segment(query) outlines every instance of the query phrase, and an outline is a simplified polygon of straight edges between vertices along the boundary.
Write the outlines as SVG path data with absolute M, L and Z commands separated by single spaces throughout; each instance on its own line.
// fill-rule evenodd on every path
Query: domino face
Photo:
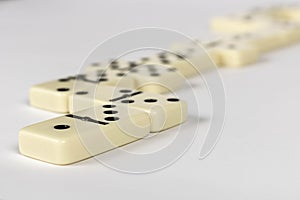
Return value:
M 134 88 L 134 80 L 128 77 L 122 73 L 117 71 L 111 71 L 107 77 L 102 73 L 92 73 L 75 76 L 72 76 L 40 84 L 31 87 L 30 92 L 30 103 L 32 106 L 54 112 L 65 113 L 69 112 L 69 96 L 73 94 L 75 84 L 79 87 L 94 87 L 94 85 L 108 85 L 119 86 L 123 87 Z
M 178 125 L 186 121 L 187 115 L 187 105 L 185 101 L 175 98 L 167 98 L 164 96 L 157 94 L 148 93 L 140 91 L 131 90 L 124 88 L 116 88 L 108 86 L 102 86 L 97 88 L 86 88 L 86 90 L 78 91 L 74 95 L 70 97 L 70 111 L 74 112 L 88 108 L 94 106 L 101 106 L 110 103 L 125 105 L 137 109 L 146 113 L 150 116 L 151 122 L 150 132 L 159 132 L 170 128 Z
M 19 135 L 19 149 L 22 154 L 29 157 L 58 165 L 65 165 L 80 161 L 96 155 L 113 149 L 140 139 L 148 135 L 150 131 L 150 120 L 147 114 L 136 109 L 110 103 L 99 107 L 85 110 L 75 113 L 38 123 L 21 129 Z
M 128 76 L 135 80 L 135 89 L 137 90 L 159 94 L 172 92 L 178 89 L 183 86 L 185 79 L 181 74 L 177 72 L 177 69 L 159 65 L 141 65 L 134 68 L 129 71 Z

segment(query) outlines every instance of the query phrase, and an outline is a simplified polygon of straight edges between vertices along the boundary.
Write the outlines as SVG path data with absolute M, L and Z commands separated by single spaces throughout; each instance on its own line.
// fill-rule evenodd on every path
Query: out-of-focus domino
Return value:
M 153 56 L 149 57 L 145 57 L 141 59 L 141 62 L 145 65 L 155 65 L 164 66 L 177 69 L 178 73 L 182 74 L 184 77 L 188 78 L 199 75 L 200 74 L 209 69 L 213 64 L 210 58 L 205 51 L 200 47 L 194 48 L 196 47 L 189 47 L 191 48 L 182 49 L 179 51 L 173 53 L 169 52 L 162 52 Z
M 264 29 L 272 25 L 273 21 L 268 15 L 253 13 L 249 13 L 239 14 L 235 15 L 221 16 L 213 18 L 211 22 L 211 28 L 218 33 L 241 33 L 252 32 L 256 32 L 262 29 Z
M 299 4 L 297 5 L 290 5 L 276 6 L 270 9 L 272 13 L 273 17 L 274 17 L 278 20 L 285 21 L 293 22 L 297 22 L 300 23 L 300 8 Z
M 66 165 L 86 159 L 96 155 L 130 143 L 142 138 L 149 134 L 150 119 L 146 113 L 133 108 L 124 107 L 110 103 L 101 107 L 84 110 L 74 114 L 71 114 L 42 122 L 21 129 L 19 135 L 19 149 L 22 154 L 26 156 L 46 162 L 61 165 Z
M 151 121 L 151 125 L 150 132 L 159 132 L 170 128 L 180 124 L 186 120 L 187 116 L 187 105 L 185 101 L 175 98 L 168 98 L 159 94 L 155 94 L 132 90 L 124 88 L 119 88 L 107 86 L 101 86 L 97 88 L 82 88 L 81 90 L 75 91 L 74 95 L 70 97 L 70 111 L 74 112 L 85 109 L 90 107 L 97 106 L 105 105 L 111 103 L 125 105 L 135 108 L 149 114 Z
M 149 92 L 158 94 L 174 92 L 176 90 L 180 88 L 184 85 L 185 78 L 178 72 L 176 68 L 172 68 L 161 65 L 141 65 L 131 69 L 128 73 L 128 77 L 133 77 L 131 78 L 135 80 L 135 88 L 136 90 L 140 90 L 145 92 Z
M 110 75 L 105 77 L 103 73 L 96 74 L 94 73 L 68 77 L 32 86 L 30 89 L 30 93 L 29 97 L 31 105 L 38 108 L 43 109 L 54 112 L 63 113 L 67 113 L 69 106 L 68 104 L 69 96 L 73 94 L 74 87 L 84 86 L 85 87 L 93 87 L 93 85 L 108 85 L 124 87 L 131 88 L 135 87 L 133 79 L 128 77 L 124 73 L 116 71 L 109 71 Z
M 260 53 L 258 49 L 251 45 L 236 42 L 232 40 L 219 40 L 217 41 L 207 42 L 203 44 L 207 50 L 211 55 L 211 57 L 216 57 L 219 61 L 219 65 L 221 66 L 234 67 L 238 67 L 246 65 L 257 62 L 260 57 Z
M 300 40 L 300 25 L 295 23 L 291 23 L 286 22 L 282 23 L 277 23 L 271 28 L 264 30 L 259 31 L 261 32 L 255 33 L 244 33 L 236 34 L 232 36 L 229 37 L 229 40 L 234 40 L 232 41 L 239 42 L 249 44 L 257 48 L 262 53 L 268 52 L 294 43 Z
M 179 42 L 175 43 L 171 45 L 170 49 L 175 52 L 179 52 L 183 50 L 184 49 L 190 49 L 195 48 L 195 47 L 199 49 L 198 51 L 200 51 L 205 52 L 199 55 L 203 57 L 203 61 L 201 67 L 201 71 L 205 71 L 210 69 L 209 68 L 213 65 L 218 66 L 220 66 L 220 57 L 215 54 L 208 49 L 206 48 L 205 44 L 207 43 L 218 42 L 219 40 L 218 36 L 215 36 L 213 40 L 212 37 L 209 39 L 203 40 L 195 39 L 191 41 Z M 205 62 L 206 64 L 207 70 L 205 67 Z M 206 56 L 206 60 L 205 58 Z
M 276 24 L 275 29 L 279 30 L 282 35 L 285 39 L 285 44 L 288 45 L 289 45 L 300 42 L 300 21 L 299 23 L 291 22 L 281 22 Z
M 250 45 L 255 47 L 262 53 L 268 52 L 278 48 L 284 46 L 286 42 L 286 38 L 283 33 L 278 30 L 270 29 L 268 30 L 262 31 L 258 33 L 243 33 L 234 35 L 230 37 L 230 41 L 231 40 L 237 43 L 242 43 Z

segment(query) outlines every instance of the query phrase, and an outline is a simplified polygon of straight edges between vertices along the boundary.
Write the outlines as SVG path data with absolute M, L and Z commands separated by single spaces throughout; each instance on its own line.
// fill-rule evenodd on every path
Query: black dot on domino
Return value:
M 158 73 L 151 73 L 150 75 L 156 77 L 161 75 Z
M 153 103 L 157 102 L 157 99 L 156 99 L 150 98 L 152 99 L 145 99 L 144 102 L 149 103 Z
M 165 59 L 164 59 L 160 61 L 162 62 L 160 63 L 166 64 L 170 64 L 170 61 Z
M 117 64 L 113 64 L 112 62 L 111 67 L 113 69 L 118 69 L 119 67 L 119 65 Z
M 69 129 L 71 127 L 69 125 L 63 124 L 59 124 L 61 125 L 56 125 L 55 124 L 54 129 L 61 130 Z
M 166 53 L 164 51 L 162 54 L 161 52 L 158 56 L 159 58 L 164 59 L 166 58 Z
M 250 15 L 246 15 L 244 18 L 245 20 L 250 21 L 254 18 Z
M 112 110 L 107 110 L 103 112 L 105 113 L 103 114 L 114 114 L 118 113 L 118 111 Z
M 127 104 L 134 103 L 134 100 L 122 100 L 121 103 L 126 103 Z
M 106 108 L 115 108 L 117 106 L 115 105 L 110 105 L 106 104 L 108 105 L 104 105 L 101 107 Z
M 74 94 L 78 95 L 87 95 L 89 93 L 86 91 L 79 91 Z
M 157 68 L 155 66 L 151 65 L 147 65 L 147 69 L 152 72 L 156 72 L 157 70 Z
M 229 44 L 228 47 L 230 49 L 235 49 L 236 47 L 237 46 L 233 44 Z
M 129 93 L 133 91 L 127 89 L 123 89 L 118 92 L 125 93 Z
M 119 120 L 119 117 L 108 117 L 104 118 L 106 121 L 115 121 Z
M 57 88 L 57 91 L 60 92 L 66 92 L 70 90 L 69 88 Z
M 176 68 L 168 68 L 168 71 L 173 72 L 177 70 Z
M 176 102 L 181 101 L 179 99 L 175 98 L 168 98 L 167 101 L 172 102 Z
M 63 78 L 58 80 L 60 82 L 66 82 L 70 80 L 69 78 Z
M 134 62 L 129 62 L 129 67 L 132 68 L 137 66 L 138 65 Z
M 149 61 L 149 57 L 144 57 L 140 59 L 143 61 Z
M 92 63 L 91 66 L 96 67 L 100 66 L 100 63 Z
M 108 79 L 106 78 L 101 78 L 97 81 L 102 82 L 108 81 Z
M 120 77 L 125 76 L 125 74 L 123 73 L 117 73 L 116 75 Z

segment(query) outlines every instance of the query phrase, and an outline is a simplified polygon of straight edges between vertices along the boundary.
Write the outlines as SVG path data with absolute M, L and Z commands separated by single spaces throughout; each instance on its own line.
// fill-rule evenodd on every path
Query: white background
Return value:
M 300 45 L 278 51 L 264 56 L 259 63 L 242 69 L 220 69 L 223 79 L 227 97 L 227 116 L 222 138 L 211 155 L 203 161 L 198 160 L 200 147 L 196 142 L 178 162 L 168 168 L 155 173 L 140 175 L 132 175 L 117 172 L 103 166 L 91 159 L 66 167 L 55 166 L 21 156 L 18 152 L 18 130 L 27 125 L 51 118 L 58 115 L 28 107 L 28 92 L 30 85 L 76 73 L 80 64 L 90 50 L 103 40 L 122 31 L 138 27 L 151 26 L 173 29 L 195 37 L 203 37 L 209 30 L 208 22 L 211 17 L 244 10 L 254 6 L 260 5 L 258 0 L 248 1 L 235 0 L 225 1 L 216 0 L 204 1 L 139 0 L 129 1 L 64 1 L 54 0 L 48 1 L 0 0 L 0 64 L 2 71 L 0 90 L 1 94 L 0 182 L 0 199 L 8 200 L 15 199 L 141 199 L 203 199 L 207 200 L 218 199 L 300 199 L 300 193 L 300 144 L 299 120 L 300 84 Z

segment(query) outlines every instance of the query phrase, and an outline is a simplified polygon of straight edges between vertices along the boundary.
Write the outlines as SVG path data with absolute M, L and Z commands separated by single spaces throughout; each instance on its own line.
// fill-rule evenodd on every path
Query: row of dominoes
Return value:
M 26 127 L 20 130 L 19 143 L 20 152 L 27 156 L 47 162 L 62 165 L 76 162 L 132 142 L 146 136 L 150 133 L 163 131 L 183 123 L 187 117 L 187 105 L 184 101 L 177 98 L 167 98 L 163 94 L 179 89 L 183 84 L 186 78 L 192 77 L 209 68 L 210 61 L 206 55 L 193 48 L 194 42 L 202 45 L 217 66 L 228 66 L 232 67 L 241 66 L 256 62 L 263 53 L 300 41 L 300 9 L 293 7 L 285 6 L 257 10 L 243 14 L 215 18 L 212 22 L 213 30 L 223 33 L 223 37 L 210 41 L 196 41 L 186 44 L 175 44 L 171 49 L 177 53 L 162 52 L 149 57 L 145 57 L 133 62 L 115 60 L 106 65 L 98 63 L 94 63 L 87 66 L 84 74 L 62 78 L 56 80 L 33 86 L 30 91 L 30 102 L 32 106 L 55 112 L 67 113 L 67 115 Z
M 186 102 L 177 98 L 168 98 L 160 94 L 174 91 L 180 87 L 185 80 L 185 76 L 192 76 L 196 69 L 191 68 L 183 74 L 179 71 L 188 68 L 189 64 L 181 55 L 161 53 L 152 58 L 143 58 L 139 61 L 134 62 L 116 61 L 110 61 L 108 68 L 105 64 L 95 63 L 91 64 L 85 68 L 85 74 L 66 77 L 33 86 L 30 91 L 30 102 L 32 106 L 56 112 L 70 113 L 64 116 L 23 128 L 20 132 L 19 141 L 20 152 L 24 155 L 50 163 L 62 165 L 73 163 L 135 141 L 146 136 L 150 133 L 160 132 L 183 123 L 187 117 L 187 106 Z M 194 54 L 189 54 L 191 60 Z
M 290 45 L 300 42 L 300 6 L 278 6 L 261 9 L 257 9 L 247 12 L 224 16 L 219 16 L 212 19 L 211 23 L 211 27 L 218 36 L 217 39 L 208 40 L 208 41 L 195 40 L 195 42 L 204 47 L 214 62 L 217 66 L 238 67 L 254 63 L 260 59 L 263 54 Z M 174 45 L 173 50 L 179 50 L 183 48 L 186 48 L 192 44 L 178 44 Z
M 255 32 L 270 28 L 273 29 L 274 23 L 282 22 L 283 23 L 300 23 L 300 5 L 284 5 L 282 6 L 275 6 L 264 8 L 259 8 L 251 10 L 247 12 L 239 13 L 231 15 L 214 17 L 211 22 L 211 26 L 214 31 L 226 33 L 236 33 Z
M 208 42 L 204 43 L 204 45 L 213 58 L 217 58 L 215 62 L 222 66 L 241 66 L 257 62 L 260 57 L 265 53 L 290 45 L 300 42 L 300 6 L 290 5 L 284 6 L 277 6 L 261 9 L 255 9 L 248 12 L 233 15 L 216 17 L 212 19 L 211 26 L 213 30 L 225 38 L 218 41 Z M 222 49 L 217 54 L 212 50 L 217 47 Z

